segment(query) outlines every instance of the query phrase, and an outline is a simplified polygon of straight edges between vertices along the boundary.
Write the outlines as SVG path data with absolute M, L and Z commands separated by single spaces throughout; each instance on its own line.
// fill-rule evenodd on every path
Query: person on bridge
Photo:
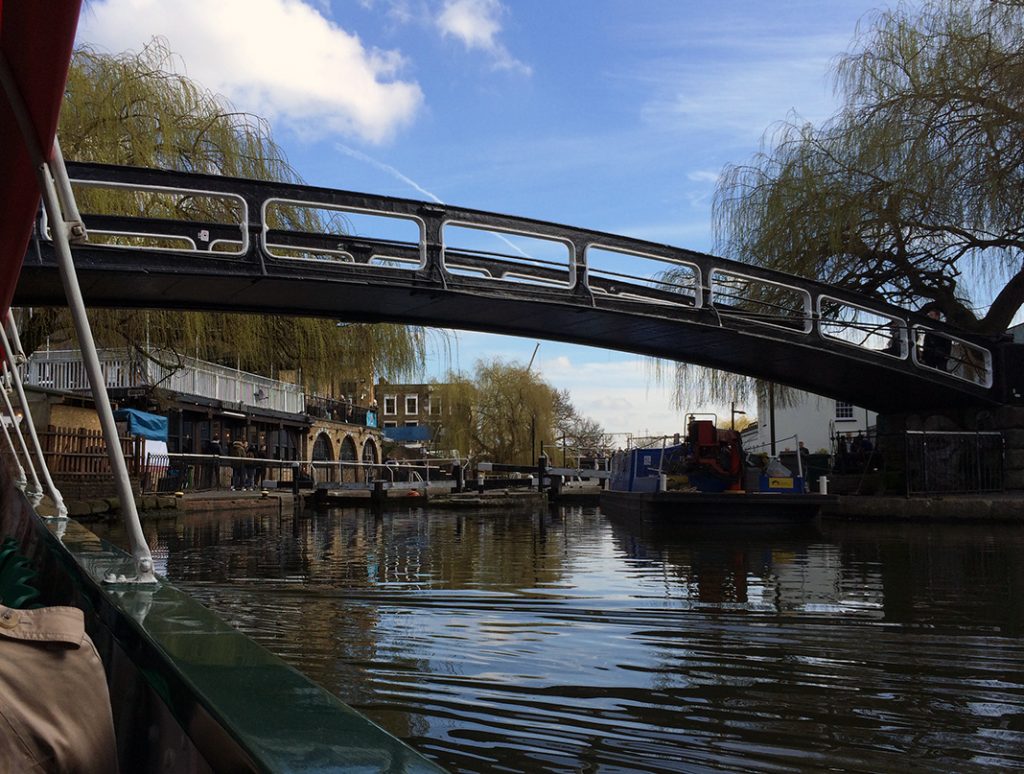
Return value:
M 952 342 L 949 338 L 933 332 L 926 332 L 923 337 L 921 353 L 923 364 L 941 371 L 947 371 L 949 358 L 951 353 Z M 935 320 L 941 320 L 941 313 L 936 309 L 932 308 L 927 311 L 928 317 Z

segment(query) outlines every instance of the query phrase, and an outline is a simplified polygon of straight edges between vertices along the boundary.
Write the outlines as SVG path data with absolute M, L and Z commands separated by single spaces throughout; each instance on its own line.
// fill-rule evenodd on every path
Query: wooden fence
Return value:
M 106 451 L 106 445 L 100 431 L 51 426 L 39 434 L 46 462 L 54 481 L 71 481 L 86 483 L 111 481 L 113 477 Z M 144 439 L 138 437 L 120 436 L 120 443 L 127 463 L 130 476 L 135 480 L 141 475 L 143 466 Z

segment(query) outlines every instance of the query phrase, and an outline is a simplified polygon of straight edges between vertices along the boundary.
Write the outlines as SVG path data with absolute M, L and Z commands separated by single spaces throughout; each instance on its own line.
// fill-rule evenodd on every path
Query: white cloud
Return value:
M 720 177 L 720 173 L 715 171 L 701 170 L 696 170 L 687 174 L 687 179 L 692 182 L 698 182 L 716 184 L 718 183 Z
M 785 118 L 818 123 L 830 116 L 837 105 L 828 74 L 834 56 L 848 44 L 848 30 L 823 29 L 815 34 L 795 33 L 787 16 L 768 28 L 742 26 L 755 22 L 734 17 L 727 31 L 711 27 L 690 27 L 685 30 L 640 27 L 633 33 L 646 35 L 654 53 L 629 75 L 640 92 L 648 95 L 641 115 L 652 125 L 664 130 L 693 134 L 713 133 L 717 145 L 726 142 L 758 143 L 766 129 Z
M 96 0 L 84 12 L 78 39 L 109 50 L 140 49 L 154 36 L 162 36 L 186 64 L 188 75 L 207 87 L 228 97 L 238 108 L 259 114 L 308 135 L 338 133 L 376 143 L 385 141 L 411 121 L 424 100 L 419 84 L 398 78 L 405 61 L 398 52 L 366 48 L 358 36 L 338 27 L 313 6 L 298 0 L 180 0 L 170 3 L 153 0 Z
M 656 378 L 653 360 L 626 355 L 609 354 L 602 358 L 599 351 L 577 347 L 576 357 L 563 355 L 540 360 L 536 367 L 543 378 L 554 387 L 568 390 L 573 404 L 582 414 L 598 421 L 606 431 L 623 435 L 615 441 L 623 443 L 625 434 L 667 434 L 680 431 L 685 413 L 672 407 L 672 388 L 668 381 Z
M 513 57 L 498 39 L 498 35 L 502 28 L 499 19 L 505 9 L 497 0 L 446 0 L 437 19 L 437 24 L 444 35 L 453 37 L 461 41 L 469 50 L 482 50 L 490 55 L 496 68 L 517 71 L 527 75 L 531 74 L 531 67 Z

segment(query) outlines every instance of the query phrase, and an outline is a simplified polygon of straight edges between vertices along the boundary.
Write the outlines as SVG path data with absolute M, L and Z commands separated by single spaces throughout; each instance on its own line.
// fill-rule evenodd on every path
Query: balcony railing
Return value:
M 304 390 L 299 386 L 201 360 L 159 351 L 152 351 L 149 358 L 126 349 L 100 351 L 101 366 L 108 388 L 144 388 L 156 386 L 174 392 L 262 409 L 297 414 L 306 413 L 306 398 Z M 68 392 L 88 391 L 89 387 L 80 352 L 72 350 L 34 352 L 23 368 L 23 378 L 27 384 Z

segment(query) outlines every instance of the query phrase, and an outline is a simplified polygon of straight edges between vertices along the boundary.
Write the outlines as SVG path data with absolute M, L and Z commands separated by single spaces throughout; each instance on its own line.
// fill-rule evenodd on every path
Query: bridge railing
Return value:
M 187 255 L 204 254 L 219 259 L 290 265 L 305 262 L 334 270 L 383 277 L 412 274 L 447 286 L 460 283 L 476 288 L 530 286 L 541 292 L 614 308 L 626 305 L 630 311 L 677 308 L 684 313 L 712 313 L 722 326 L 761 329 L 814 346 L 834 344 L 893 367 L 988 390 L 994 383 L 992 350 L 912 313 L 815 282 L 692 251 L 538 221 L 434 203 L 292 185 L 72 163 L 70 167 L 92 242 L 104 246 Z

